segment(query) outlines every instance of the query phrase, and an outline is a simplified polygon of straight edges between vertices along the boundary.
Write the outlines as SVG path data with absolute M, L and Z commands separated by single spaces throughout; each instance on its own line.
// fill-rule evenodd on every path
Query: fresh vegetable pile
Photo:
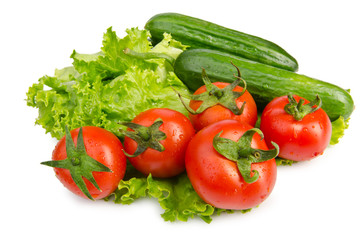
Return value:
M 348 125 L 348 120 L 354 108 L 353 100 L 348 91 L 326 82 L 295 73 L 298 68 L 298 62 L 281 47 L 266 40 L 184 15 L 169 13 L 156 15 L 147 22 L 144 31 L 137 28 L 128 29 L 125 37 L 120 39 L 110 27 L 104 35 L 101 51 L 95 54 L 72 53 L 73 65 L 56 71 L 53 77 L 45 75 L 27 91 L 27 104 L 40 110 L 36 122 L 59 141 L 53 152 L 52 160 L 41 164 L 53 167 L 57 177 L 70 191 L 82 197 L 94 200 L 101 199 L 123 204 L 130 204 L 139 198 L 149 197 L 156 198 L 165 211 L 161 216 L 168 221 L 185 221 L 196 216 L 209 223 L 215 214 L 238 211 L 247 212 L 262 203 L 271 193 L 276 182 L 278 165 L 310 160 L 322 154 L 328 146 L 338 143 Z

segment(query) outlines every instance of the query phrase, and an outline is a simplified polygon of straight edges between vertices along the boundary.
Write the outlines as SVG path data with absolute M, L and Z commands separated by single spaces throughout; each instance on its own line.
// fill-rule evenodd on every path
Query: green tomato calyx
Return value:
M 292 94 L 288 94 L 288 97 L 289 103 L 285 105 L 284 110 L 289 114 L 293 116 L 295 120 L 300 121 L 307 115 L 314 112 L 320 108 L 322 104 L 322 101 L 318 94 L 317 96 L 316 94 L 316 98 L 308 104 L 304 104 L 305 100 L 304 99 L 300 99 L 298 103 Z
M 222 131 L 215 136 L 213 140 L 213 145 L 216 151 L 229 160 L 236 162 L 239 171 L 243 178 L 246 183 L 252 183 L 258 180 L 259 176 L 259 172 L 256 170 L 251 171 L 251 164 L 256 163 L 263 162 L 275 158 L 279 153 L 279 148 L 277 144 L 273 142 L 271 142 L 275 149 L 267 150 L 255 149 L 251 147 L 251 142 L 253 137 L 255 133 L 258 133 L 263 140 L 263 133 L 259 130 L 261 129 L 253 128 L 244 133 L 237 142 L 233 141 L 229 139 L 220 137 Z
M 202 70 L 202 79 L 206 87 L 206 91 L 200 94 L 194 95 L 191 96 L 191 100 L 198 101 L 202 101 L 202 103 L 196 111 L 191 108 L 186 104 L 184 102 L 180 94 L 177 93 L 182 103 L 187 110 L 192 114 L 199 114 L 205 111 L 205 110 L 218 104 L 228 109 L 234 113 L 232 114 L 238 115 L 242 114 L 246 103 L 244 102 L 240 109 L 236 103 L 236 99 L 243 95 L 246 90 L 246 82 L 241 77 L 240 69 L 231 62 L 231 63 L 237 70 L 238 76 L 234 75 L 236 78 L 236 80 L 224 88 L 221 89 L 214 85 L 208 77 L 204 68 Z M 244 86 L 242 92 L 233 91 L 235 87 L 239 85 L 242 80 Z
M 41 162 L 41 164 L 52 167 L 58 168 L 69 169 L 70 173 L 73 180 L 78 187 L 89 199 L 94 200 L 89 191 L 84 181 L 83 177 L 87 179 L 100 191 L 102 191 L 93 176 L 93 172 L 113 172 L 109 168 L 91 157 L 87 154 L 84 143 L 83 134 L 82 128 L 79 129 L 77 140 L 77 147 L 72 139 L 70 132 L 66 125 L 65 130 L 66 136 L 65 134 L 66 148 L 67 158 L 63 160 L 55 160 L 51 161 Z
M 159 142 L 167 138 L 166 134 L 158 129 L 162 126 L 163 122 L 161 118 L 155 120 L 153 124 L 149 128 L 135 123 L 130 122 L 120 123 L 123 125 L 133 130 L 134 131 L 127 131 L 120 129 L 121 133 L 126 136 L 132 139 L 137 143 L 137 147 L 136 151 L 132 154 L 128 154 L 128 153 L 124 151 L 125 155 L 129 157 L 135 157 L 139 155 L 144 152 L 147 148 L 151 148 L 161 152 L 165 150 L 164 146 Z

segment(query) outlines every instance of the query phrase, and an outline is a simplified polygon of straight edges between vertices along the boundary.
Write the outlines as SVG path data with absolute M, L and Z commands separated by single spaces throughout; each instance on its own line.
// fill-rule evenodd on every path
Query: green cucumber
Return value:
M 298 67 L 297 61 L 281 47 L 267 40 L 254 36 L 230 29 L 199 19 L 175 13 L 164 13 L 153 16 L 146 24 L 145 27 L 151 34 L 153 43 L 157 43 L 163 39 L 163 35 L 165 32 L 171 34 L 173 38 L 181 42 L 182 44 L 190 46 L 190 49 L 201 48 L 213 49 L 234 54 L 242 57 L 291 71 L 297 71 Z
M 256 62 L 230 54 L 214 50 L 204 49 L 185 50 L 176 60 L 174 66 L 174 70 L 176 74 L 192 92 L 203 85 L 201 76 L 202 68 L 206 69 L 206 73 L 212 82 L 231 82 L 235 81 L 236 69 L 231 63 L 235 64 L 240 70 L 242 78 L 247 82 L 247 89 L 253 96 L 260 110 L 264 108 L 266 104 L 276 97 L 286 95 L 290 93 L 296 94 L 309 100 L 313 100 L 318 94 L 322 101 L 322 108 L 326 111 L 332 122 L 342 116 L 347 120 L 354 109 L 354 103 L 350 94 L 345 90 L 337 86 L 317 79 L 260 63 Z

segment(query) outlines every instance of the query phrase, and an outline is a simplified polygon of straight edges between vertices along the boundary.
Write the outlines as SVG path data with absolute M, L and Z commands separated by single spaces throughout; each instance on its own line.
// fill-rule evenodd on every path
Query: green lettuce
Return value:
M 208 223 L 211 222 L 211 216 L 214 212 L 214 207 L 204 202 L 197 194 L 194 190 L 185 172 L 179 176 L 168 179 L 155 179 L 150 175 L 146 178 L 137 178 L 135 177 L 128 180 L 122 180 L 119 185 L 117 190 L 114 193 L 114 203 L 130 204 L 139 198 L 148 197 L 156 198 L 161 206 L 165 211 L 161 216 L 167 221 L 174 221 L 178 220 L 182 221 L 186 221 L 190 218 L 199 217 Z
M 148 39 L 151 37 L 148 31 L 135 28 L 126 30 L 127 34 L 124 38 L 120 39 L 112 29 L 108 28 L 104 34 L 101 51 L 94 54 L 80 54 L 74 50 L 71 56 L 73 60 L 73 66 L 55 70 L 54 76 L 43 76 L 38 81 L 30 87 L 27 93 L 27 104 L 38 109 L 39 113 L 36 123 L 40 125 L 55 138 L 60 139 L 64 134 L 66 124 L 70 129 L 88 125 L 103 127 L 120 137 L 119 122 L 130 121 L 139 113 L 151 108 L 170 108 L 188 114 L 172 87 L 185 96 L 190 95 L 187 87 L 177 78 L 169 61 L 161 57 L 157 57 L 144 59 L 127 55 L 122 51 L 127 48 L 139 53 L 162 53 L 174 59 L 187 47 L 172 39 L 170 34 L 164 34 L 164 40 L 155 46 L 152 46 Z
M 118 188 L 113 194 L 104 200 L 108 201 L 112 200 L 115 204 L 130 204 L 140 198 L 153 198 L 157 199 L 164 212 L 161 216 L 166 221 L 186 221 L 191 218 L 198 217 L 207 223 L 211 222 L 213 216 L 222 214 L 223 213 L 234 213 L 235 211 L 231 210 L 216 208 L 204 202 L 198 195 L 193 188 L 190 181 L 185 172 L 172 178 L 163 179 L 157 178 L 153 178 L 151 174 L 146 177 L 137 171 L 132 165 L 128 164 L 125 178 L 119 183 Z M 251 211 L 251 209 L 238 211 L 244 213 Z
M 340 139 L 344 136 L 344 132 L 346 128 L 347 129 L 349 125 L 348 124 L 349 119 L 345 120 L 344 119 L 341 115 L 338 119 L 332 122 L 332 134 L 330 142 L 330 145 L 334 145 L 338 143 Z

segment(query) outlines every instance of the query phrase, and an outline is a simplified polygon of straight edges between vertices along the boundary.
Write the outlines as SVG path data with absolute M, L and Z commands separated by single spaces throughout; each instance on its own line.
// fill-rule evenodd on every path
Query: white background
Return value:
M 0 215 L 3 222 L 0 226 L 0 239 L 98 239 L 102 238 L 121 239 L 127 237 L 157 239 L 214 238 L 263 239 L 274 237 L 280 239 L 313 239 L 322 238 L 361 239 L 362 193 L 360 144 L 361 126 L 361 87 L 361 33 L 362 13 L 357 1 L 194 1 L 66 1 L 14 1 L 1 1 L 0 8 L 0 78 L 1 118 Z M 49 160 L 56 141 L 39 126 L 34 126 L 37 110 L 26 106 L 25 98 L 28 87 L 44 74 L 53 75 L 55 69 L 71 65 L 70 55 L 74 49 L 81 53 L 91 53 L 99 51 L 104 31 L 111 26 L 122 37 L 126 28 L 137 27 L 143 28 L 146 21 L 155 14 L 168 11 L 186 14 L 207 20 L 273 41 L 283 47 L 299 61 L 299 73 L 327 81 L 349 89 L 355 101 L 356 108 L 350 120 L 350 126 L 340 143 L 327 149 L 324 155 L 309 162 L 297 164 L 291 167 L 279 167 L 277 183 L 270 197 L 258 208 L 244 215 L 239 213 L 216 216 L 210 225 L 199 219 L 193 219 L 186 222 L 165 222 L 159 215 L 164 212 L 154 199 L 140 200 L 130 205 L 120 205 L 101 201 L 93 202 L 74 196 L 59 183 L 51 169 L 40 165 L 41 161 Z

